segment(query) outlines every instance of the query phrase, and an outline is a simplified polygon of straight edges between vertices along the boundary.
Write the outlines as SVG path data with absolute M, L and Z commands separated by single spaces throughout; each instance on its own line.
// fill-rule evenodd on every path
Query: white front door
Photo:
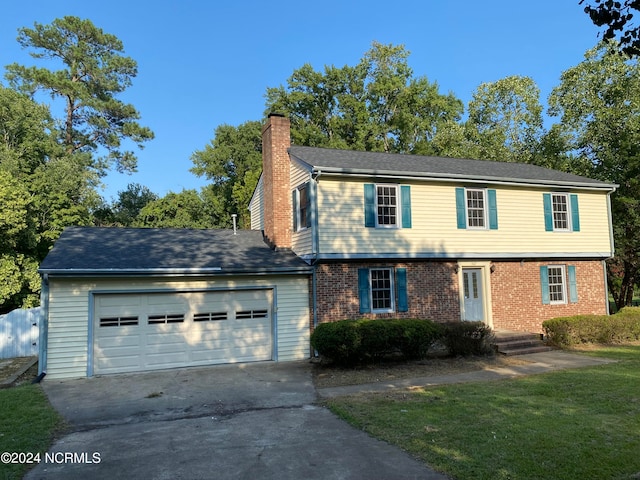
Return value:
M 464 320 L 469 321 L 484 321 L 483 285 L 482 268 L 462 268 L 463 282 L 464 306 Z

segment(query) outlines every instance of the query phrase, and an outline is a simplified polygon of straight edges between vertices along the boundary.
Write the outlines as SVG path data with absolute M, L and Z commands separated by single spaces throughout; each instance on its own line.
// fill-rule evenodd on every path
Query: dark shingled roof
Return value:
M 616 185 L 572 174 L 528 164 L 452 158 L 356 151 L 297 146 L 292 146 L 289 150 L 290 155 L 303 162 L 313 169 L 328 173 L 335 173 L 356 175 L 397 176 L 437 179 L 454 179 L 492 182 L 527 183 L 546 185 L 569 186 L 603 189 L 614 189 Z
M 239 230 L 235 236 L 232 230 L 218 230 L 94 227 L 68 227 L 64 231 L 40 266 L 40 273 L 71 275 L 108 274 L 167 274 L 172 273 L 193 274 L 262 273 L 309 272 L 309 266 L 288 250 L 273 250 L 264 242 L 262 232 L 254 230 Z

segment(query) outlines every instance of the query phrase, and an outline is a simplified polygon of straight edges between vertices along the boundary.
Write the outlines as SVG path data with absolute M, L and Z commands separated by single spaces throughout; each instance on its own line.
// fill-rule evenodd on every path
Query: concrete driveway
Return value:
M 316 405 L 316 396 L 308 362 L 289 363 L 260 363 L 170 370 L 150 373 L 107 376 L 88 379 L 60 381 L 44 379 L 43 387 L 51 402 L 70 424 L 72 432 L 57 441 L 46 458 L 26 475 L 26 479 L 140 478 L 145 479 L 361 479 L 446 479 L 399 449 L 374 439 L 340 420 L 324 408 Z

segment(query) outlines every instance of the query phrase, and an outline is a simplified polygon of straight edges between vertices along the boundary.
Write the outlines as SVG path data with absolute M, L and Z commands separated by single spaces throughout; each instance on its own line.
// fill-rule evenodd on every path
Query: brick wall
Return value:
M 461 317 L 457 274 L 455 272 L 456 262 L 419 261 L 398 263 L 385 262 L 325 263 L 316 265 L 317 309 L 317 319 L 319 323 L 346 319 L 369 318 L 427 318 L 438 322 L 459 321 Z M 542 322 L 550 318 L 580 314 L 606 314 L 606 293 L 604 285 L 604 272 L 600 261 L 572 261 L 568 262 L 546 261 L 516 262 L 493 262 L 495 269 L 491 274 L 492 316 L 494 329 L 504 329 L 534 332 L 542 332 Z M 384 314 L 360 314 L 359 309 L 358 286 L 358 269 L 373 267 L 403 267 L 407 269 L 407 284 L 409 300 L 409 311 Z M 554 264 L 575 265 L 579 302 L 556 305 L 546 305 L 542 303 L 540 280 L 540 266 Z
M 551 318 L 581 314 L 606 314 L 606 293 L 603 267 L 600 261 L 554 261 L 518 262 L 493 262 L 495 269 L 491 276 L 491 285 L 493 320 L 493 328 L 535 332 L 542 332 L 542 322 Z M 540 267 L 546 265 L 575 265 L 578 295 L 578 302 L 555 305 L 542 303 L 542 295 L 540 281 Z
M 384 262 L 362 263 L 326 263 L 317 265 L 316 273 L 317 291 L 317 315 L 318 323 L 346 319 L 369 318 L 427 318 L 439 322 L 458 321 L 460 317 L 458 286 L 454 262 L 416 262 L 394 263 Z M 385 267 L 406 268 L 409 303 L 409 311 L 383 314 L 360 314 L 359 309 L 358 286 L 358 268 Z
M 287 150 L 290 146 L 290 120 L 284 116 L 271 115 L 262 130 L 263 181 L 264 230 L 266 238 L 272 246 L 282 248 L 291 248 L 292 211 L 290 181 L 290 163 Z

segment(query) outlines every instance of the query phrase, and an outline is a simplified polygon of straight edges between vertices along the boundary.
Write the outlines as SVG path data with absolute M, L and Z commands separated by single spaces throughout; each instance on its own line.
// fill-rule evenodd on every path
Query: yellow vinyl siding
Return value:
M 498 212 L 498 230 L 457 229 L 455 188 L 460 185 L 441 183 L 412 183 L 411 191 L 412 228 L 377 229 L 364 227 L 364 185 L 367 181 L 341 181 L 321 177 L 318 187 L 319 215 L 319 254 L 392 254 L 454 256 L 467 255 L 474 256 L 503 254 L 507 255 L 598 253 L 606 256 L 611 254 L 606 193 L 578 191 L 581 231 L 577 232 L 545 232 L 542 194 L 551 189 L 495 186 Z
M 292 231 L 292 249 L 297 255 L 302 256 L 312 254 L 312 228 L 309 228 L 298 231 Z M 291 162 L 290 175 L 290 179 L 292 192 L 297 188 L 307 182 L 310 182 L 310 178 L 309 171 L 301 166 L 296 160 Z
M 275 287 L 277 312 L 277 337 L 273 337 L 277 344 L 278 360 L 282 361 L 302 359 L 309 357 L 309 329 L 308 280 L 306 276 L 266 276 L 258 279 L 241 277 L 220 279 L 212 278 L 190 281 L 155 279 L 99 279 L 73 280 L 50 277 L 50 292 L 47 357 L 47 378 L 60 378 L 83 377 L 87 375 L 89 339 L 89 298 L 92 291 L 134 292 L 166 290 L 170 292 L 183 290 L 220 288 L 229 289 L 247 287 L 268 288 Z
M 249 205 L 251 229 L 254 230 L 264 230 L 264 213 L 263 194 L 264 196 L 263 177 L 261 175 L 252 198 Z

